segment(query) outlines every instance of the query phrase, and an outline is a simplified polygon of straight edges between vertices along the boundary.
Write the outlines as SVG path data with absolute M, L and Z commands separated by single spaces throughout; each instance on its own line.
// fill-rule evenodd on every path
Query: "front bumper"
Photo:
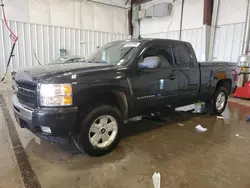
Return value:
M 76 120 L 78 109 L 77 107 L 55 108 L 41 108 L 31 109 L 25 106 L 19 102 L 17 97 L 14 93 L 13 98 L 13 109 L 15 117 L 18 123 L 22 128 L 26 128 L 28 129 L 35 134 L 43 138 L 46 137 L 58 137 L 63 138 L 67 137 L 72 133 L 76 123 Z M 51 129 L 51 133 L 46 133 L 42 131 L 41 126 L 48 127 Z

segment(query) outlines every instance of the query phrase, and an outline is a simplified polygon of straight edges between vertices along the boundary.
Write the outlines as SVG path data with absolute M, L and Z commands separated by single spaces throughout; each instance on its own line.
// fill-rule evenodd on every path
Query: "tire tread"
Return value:
M 121 127 L 122 121 L 122 117 L 120 112 L 116 107 L 104 104 L 100 104 L 92 107 L 92 109 L 89 109 L 89 111 L 81 123 L 81 128 L 79 133 L 77 137 L 77 141 L 79 144 L 82 150 L 85 153 L 90 156 L 100 156 L 108 153 L 114 149 L 119 142 L 120 138 Z M 89 141 L 88 134 L 91 123 L 97 117 L 105 114 L 106 111 L 107 113 L 106 115 L 110 115 L 109 113 L 113 114 L 112 115 L 116 120 L 118 124 L 118 131 L 117 136 L 112 144 L 107 147 L 102 149 L 92 146 L 90 142 Z

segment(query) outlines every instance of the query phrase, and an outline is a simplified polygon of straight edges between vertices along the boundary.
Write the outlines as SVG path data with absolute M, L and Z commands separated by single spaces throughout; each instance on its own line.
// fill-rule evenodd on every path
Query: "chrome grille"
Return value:
M 36 106 L 37 100 L 36 93 L 37 95 L 35 88 L 37 88 L 33 86 L 33 85 L 29 87 L 26 83 L 25 86 L 26 87 L 21 87 L 20 85 L 24 86 L 24 84 L 22 84 L 16 83 L 15 88 L 14 86 L 14 91 L 16 94 L 20 103 L 26 106 L 31 108 L 35 108 Z
M 36 93 L 37 92 L 27 89 L 17 86 L 17 90 L 20 95 L 32 98 L 34 98 Z

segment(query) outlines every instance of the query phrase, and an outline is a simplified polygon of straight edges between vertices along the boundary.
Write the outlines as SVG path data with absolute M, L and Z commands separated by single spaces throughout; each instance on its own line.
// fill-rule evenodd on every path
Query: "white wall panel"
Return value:
M 141 20 L 140 25 L 140 33 L 143 34 L 158 33 L 179 30 L 180 26 L 181 1 L 175 1 L 175 3 L 174 4 L 172 0 L 153 0 L 153 1 L 146 3 L 142 5 L 142 9 L 146 9 L 153 6 L 155 4 L 161 3 L 162 2 L 173 3 L 173 9 L 172 14 L 171 16 L 149 18 Z M 183 28 L 184 30 L 189 29 L 198 28 L 202 27 L 203 23 L 203 11 L 204 1 L 200 0 L 186 0 L 185 3 L 183 17 Z
M 53 0 L 51 1 L 50 2 L 50 11 L 51 21 L 51 25 L 55 25 L 65 27 L 75 27 L 75 5 L 74 7 L 75 2 L 74 1 L 62 0 Z
M 96 50 L 98 46 L 102 46 L 106 43 L 116 40 L 127 39 L 131 37 L 125 34 L 102 32 L 89 30 L 69 28 L 27 23 L 10 21 L 12 22 L 8 22 L 12 30 L 16 33 L 19 38 L 17 42 L 16 46 L 10 67 L 9 71 L 29 66 L 39 65 L 34 55 L 34 51 L 42 65 L 50 62 L 54 59 L 60 56 L 60 49 L 65 48 L 69 55 L 80 55 L 84 56 L 88 55 Z M 2 20 L 0 22 L 0 76 L 2 76 L 6 67 L 8 57 L 10 53 L 12 43 L 9 37 L 9 33 L 6 29 Z
M 202 28 L 196 28 L 198 29 L 193 29 L 183 30 L 182 33 L 182 40 L 185 41 L 190 42 L 192 45 L 196 53 L 198 61 L 199 60 L 203 59 L 202 58 L 203 45 L 202 42 L 203 42 L 202 37 Z M 179 36 L 179 31 L 171 31 L 169 32 L 156 33 L 148 34 L 142 34 L 141 37 L 146 38 L 154 38 L 171 39 L 178 40 Z
M 163 2 L 173 3 L 173 11 L 171 16 L 169 16 L 158 18 L 153 18 L 145 19 L 141 20 L 140 25 L 140 33 L 142 37 L 149 38 L 159 38 L 172 39 L 179 40 L 180 15 L 181 7 L 181 1 L 175 1 L 175 3 L 171 0 L 153 0 L 153 1 L 146 3 L 142 6 L 142 9 L 146 9 L 153 6 L 155 4 Z M 182 40 L 190 42 L 192 44 L 197 55 L 198 60 L 202 60 L 203 54 L 203 42 L 204 42 L 202 33 L 203 17 L 203 11 L 204 1 L 200 0 L 186 0 L 185 3 L 184 10 L 183 23 Z
M 94 8 L 93 3 L 89 2 L 84 2 L 84 3 L 81 7 L 81 28 L 88 29 L 94 28 L 94 25 L 95 19 L 93 19 L 94 17 Z
M 216 29 L 213 52 L 213 60 L 216 61 L 226 61 L 237 62 L 239 57 L 241 53 L 243 37 L 244 33 L 244 23 L 239 23 L 235 24 L 221 25 L 216 28 Z
M 128 21 L 127 10 L 123 11 L 125 10 L 122 11 L 118 9 L 116 9 L 115 11 L 114 9 L 113 15 L 114 23 L 113 21 L 114 25 L 114 28 L 113 32 L 118 33 L 125 33 L 121 31 L 128 31 Z
M 245 22 L 246 15 L 247 3 L 248 0 L 220 0 L 220 1 L 217 24 L 219 25 L 232 24 L 238 23 Z
M 5 2 L 5 7 L 7 19 L 13 21 L 18 21 L 37 24 L 50 25 L 54 26 L 75 28 L 92 30 L 115 33 L 118 32 L 124 34 L 128 34 L 128 9 L 124 5 L 126 1 L 124 0 L 93 0 L 102 2 L 107 4 L 96 3 L 90 1 L 70 0 L 9 0 Z M 117 7 L 107 5 L 109 4 L 116 5 Z M 0 14 L 0 18 L 2 19 L 2 14 Z
M 29 22 L 34 23 L 41 24 L 50 25 L 50 0 L 36 1 L 38 0 L 30 0 L 29 7 L 31 11 L 26 11 L 29 13 Z M 8 14 L 8 19 L 13 20 L 19 20 L 18 18 L 14 19 L 10 19 L 9 16 L 11 14 Z M 9 7 L 9 3 L 6 2 L 6 7 Z M 28 21 L 28 20 L 26 21 L 27 23 Z
M 101 46 L 108 42 L 120 39 L 126 39 L 131 37 L 128 34 L 128 11 L 127 7 L 130 5 L 124 6 L 126 0 L 95 0 L 106 4 L 97 3 L 88 1 L 70 0 L 9 0 L 4 2 L 7 17 L 9 25 L 19 38 L 14 53 L 15 54 L 10 65 L 10 71 L 23 67 L 38 65 L 33 52 L 34 51 L 43 65 L 60 56 L 60 48 L 66 48 L 69 55 L 80 55 L 85 56 L 95 51 L 97 46 Z M 8 32 L 3 24 L 2 14 L 0 14 L 0 76 L 2 76 L 5 69 L 7 61 L 11 48 L 12 43 Z M 106 5 L 111 4 L 117 6 L 117 7 Z
M 114 22 L 110 22 L 109 20 L 114 20 L 114 10 L 113 12 L 111 7 L 104 6 L 106 5 L 95 4 L 94 7 L 94 12 L 91 14 L 94 14 L 95 19 L 94 20 L 94 30 L 99 30 L 100 25 L 101 26 L 103 31 L 109 31 L 114 32 L 110 30 L 115 27 L 114 26 Z M 122 31 L 120 31 L 120 32 L 124 31 L 124 27 Z M 122 23 L 124 23 L 123 21 Z
M 5 5 L 5 11 L 8 16 L 8 19 L 11 20 L 16 20 L 24 22 L 28 22 L 29 20 L 29 9 L 30 11 L 29 4 L 29 0 L 7 0 L 9 1 L 4 1 Z M 2 19 L 2 14 L 0 14 L 0 18 Z
M 214 41 L 213 50 L 212 61 L 226 61 L 237 62 L 241 52 L 243 36 L 244 32 L 244 24 L 246 16 L 247 0 L 220 0 L 217 23 L 217 27 L 215 31 L 215 37 Z M 193 46 L 197 55 L 198 60 L 204 60 L 205 54 L 205 35 L 201 28 L 202 26 L 203 11 L 204 1 L 200 0 L 186 0 L 184 6 L 183 31 L 182 40 L 189 41 Z M 159 18 L 155 18 L 145 19 L 141 21 L 140 32 L 143 37 L 163 38 L 178 39 L 178 33 L 180 21 L 180 7 L 181 1 L 175 1 L 173 9 L 172 16 L 170 16 Z M 174 2 L 171 0 L 154 0 L 150 2 L 143 5 L 141 9 L 145 9 L 157 3 L 164 2 Z M 194 29 L 199 27 L 200 29 Z
M 241 54 L 242 46 L 244 31 L 245 24 L 244 24 L 246 17 L 247 4 L 247 0 L 220 0 L 219 9 L 218 13 L 217 26 L 215 30 L 215 35 L 213 47 L 213 51 L 212 60 L 215 61 L 226 61 L 237 62 Z

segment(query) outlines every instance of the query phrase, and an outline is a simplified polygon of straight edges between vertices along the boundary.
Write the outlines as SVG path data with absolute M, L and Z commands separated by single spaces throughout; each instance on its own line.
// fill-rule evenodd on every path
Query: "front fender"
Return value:
M 133 106 L 133 102 L 131 94 L 129 88 L 129 86 L 125 80 L 121 81 L 121 79 L 119 82 L 115 83 L 110 83 L 104 82 L 88 84 L 81 84 L 73 85 L 73 92 L 74 90 L 73 96 L 73 100 L 74 106 L 80 107 L 80 106 L 93 102 L 101 101 L 104 95 L 107 96 L 110 94 L 117 92 L 123 92 L 126 97 L 127 103 L 128 101 L 128 106 Z

